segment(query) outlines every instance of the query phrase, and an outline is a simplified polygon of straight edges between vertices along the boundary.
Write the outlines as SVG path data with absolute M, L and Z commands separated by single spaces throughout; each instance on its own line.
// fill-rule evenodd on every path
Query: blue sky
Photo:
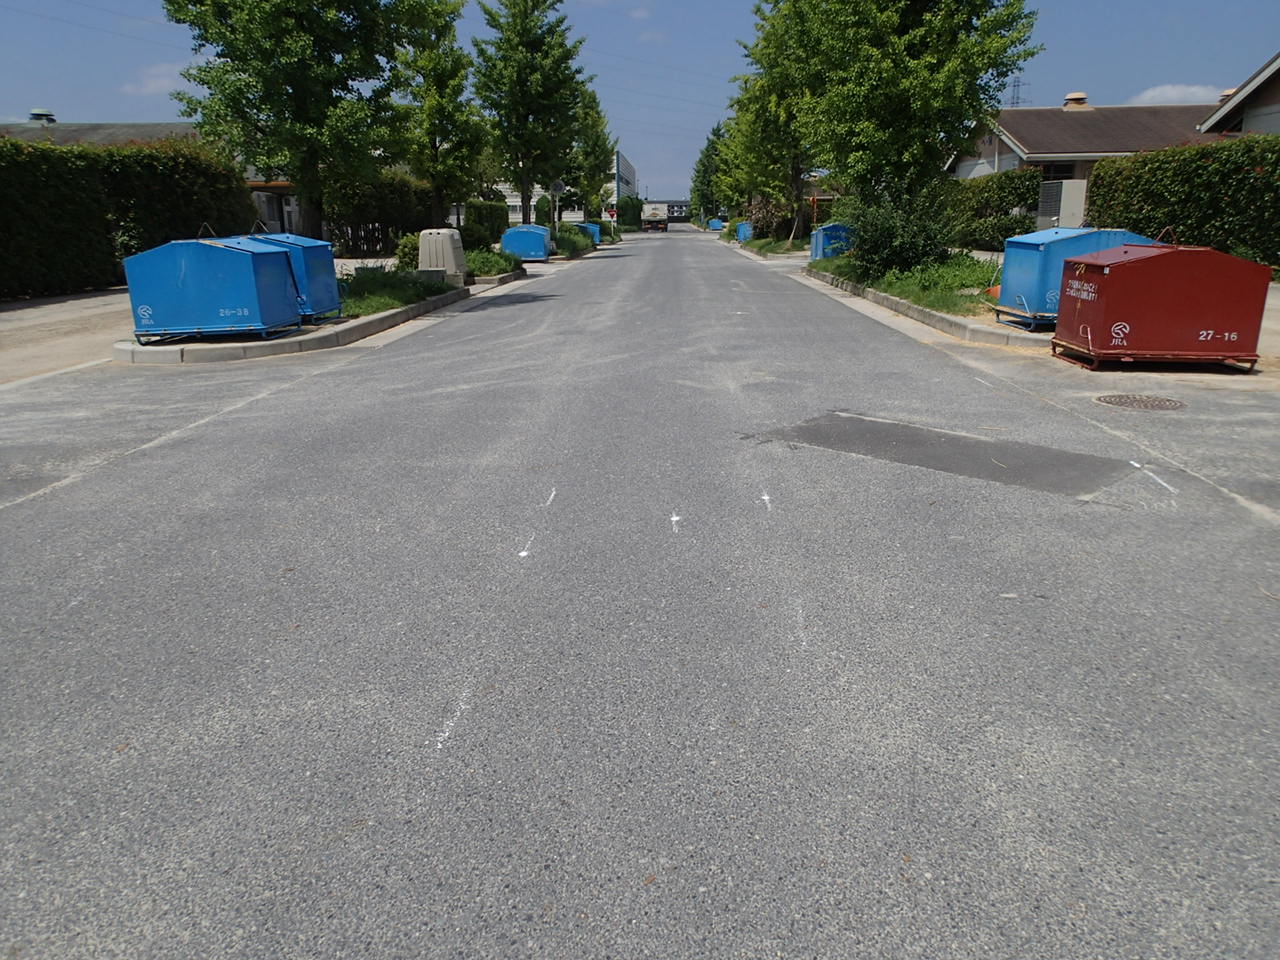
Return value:
M 724 115 L 733 75 L 744 68 L 738 41 L 752 37 L 752 0 L 565 0 L 563 7 L 576 35 L 586 39 L 582 64 L 597 77 L 596 87 L 622 150 L 635 165 L 644 190 L 654 198 L 675 199 L 687 196 L 690 171 L 711 126 Z M 1041 3 L 1035 39 L 1047 49 L 1028 64 L 1022 79 L 1026 105 L 1055 106 L 1068 91 L 1085 90 L 1094 104 L 1121 104 L 1147 98 L 1162 102 L 1212 102 L 1219 90 L 1241 83 L 1280 48 L 1280 4 L 1271 0 L 1169 0 L 1125 3 L 1118 0 Z M 187 29 L 165 22 L 160 0 L 0 0 L 0 122 L 21 121 L 32 107 L 47 107 L 65 122 L 154 121 L 178 119 L 176 106 L 167 94 L 178 83 L 177 71 L 191 59 Z M 467 37 L 483 28 L 477 7 L 470 3 L 462 27 Z

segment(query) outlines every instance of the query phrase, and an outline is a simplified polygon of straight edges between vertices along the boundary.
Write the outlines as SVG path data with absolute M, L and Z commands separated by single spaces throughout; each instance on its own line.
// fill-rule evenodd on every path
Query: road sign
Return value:
M 550 192 L 552 196 L 559 196 L 566 192 L 566 185 L 560 180 L 555 180 L 550 186 Z
M 616 209 L 610 209 L 606 211 L 608 216 L 611 220 L 615 220 L 617 215 Z

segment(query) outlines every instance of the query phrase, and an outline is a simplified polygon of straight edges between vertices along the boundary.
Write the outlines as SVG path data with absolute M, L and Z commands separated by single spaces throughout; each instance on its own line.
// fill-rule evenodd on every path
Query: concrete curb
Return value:
M 527 272 L 523 267 L 518 270 L 498 275 L 482 277 L 473 277 L 472 286 L 497 286 L 506 284 L 527 277 Z
M 113 346 L 113 360 L 118 363 L 135 364 L 168 364 L 221 362 L 297 353 L 347 345 L 470 297 L 470 291 L 458 289 L 424 301 L 360 318 L 338 325 L 325 325 L 309 333 L 272 340 L 259 340 L 240 343 L 202 343 L 142 346 L 133 341 L 117 341 Z
M 959 339 L 977 343 L 1026 347 L 1048 347 L 1053 335 L 1034 333 L 1027 331 L 995 329 L 977 320 L 939 313 L 853 282 L 841 279 L 805 266 L 801 271 L 803 275 L 826 283 L 843 291 L 866 299 Z

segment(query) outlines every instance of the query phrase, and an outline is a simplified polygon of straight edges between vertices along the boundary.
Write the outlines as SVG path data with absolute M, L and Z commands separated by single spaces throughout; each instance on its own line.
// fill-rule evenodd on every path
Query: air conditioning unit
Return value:
M 1041 184 L 1036 225 L 1038 230 L 1054 227 L 1080 227 L 1084 224 L 1087 180 L 1071 180 L 1049 181 Z

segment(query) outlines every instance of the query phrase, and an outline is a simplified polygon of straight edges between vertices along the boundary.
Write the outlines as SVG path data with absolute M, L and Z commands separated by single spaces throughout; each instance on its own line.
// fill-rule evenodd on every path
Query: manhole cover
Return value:
M 1156 396 L 1119 394 L 1096 397 L 1097 402 L 1120 407 L 1144 410 L 1175 410 L 1184 408 L 1186 404 L 1175 399 Z

